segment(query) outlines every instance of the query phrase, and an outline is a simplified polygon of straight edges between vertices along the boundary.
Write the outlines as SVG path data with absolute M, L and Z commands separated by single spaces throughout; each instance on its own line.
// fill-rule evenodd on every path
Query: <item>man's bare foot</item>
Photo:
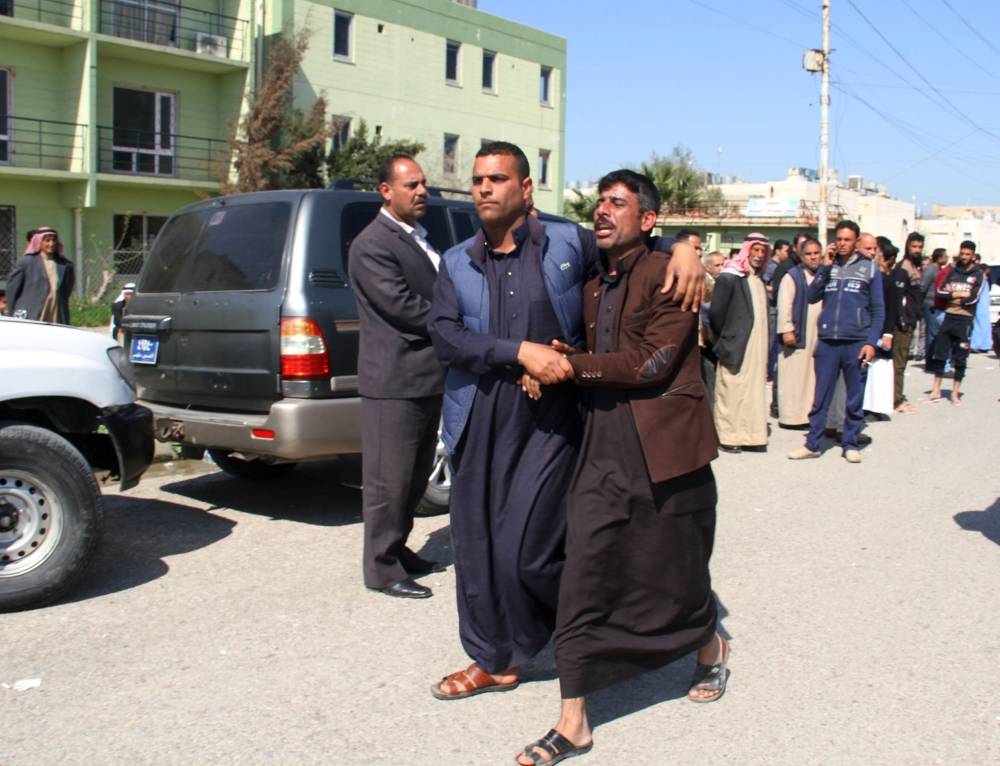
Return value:
M 956 405 L 961 405 L 961 399 L 960 395 L 953 394 L 949 397 L 951 404 Z
M 906 414 L 912 413 L 917 411 L 917 408 L 909 402 L 904 402 L 894 409 L 897 413 Z

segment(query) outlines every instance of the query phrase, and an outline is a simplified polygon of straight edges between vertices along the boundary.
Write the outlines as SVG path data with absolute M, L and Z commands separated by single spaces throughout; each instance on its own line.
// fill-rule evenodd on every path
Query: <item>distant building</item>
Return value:
M 800 231 L 816 232 L 818 224 L 819 192 L 818 174 L 809 168 L 790 168 L 787 178 L 775 181 L 757 182 L 737 181 L 711 186 L 722 193 L 722 203 L 706 203 L 698 208 L 661 215 L 657 221 L 664 232 L 669 233 L 681 228 L 692 228 L 702 233 L 703 249 L 725 251 L 740 246 L 747 233 L 755 231 L 766 233 L 772 242 L 776 239 L 791 239 Z M 889 237 L 895 242 L 902 242 L 915 225 L 915 206 L 911 203 L 891 198 L 882 186 L 865 182 L 861 176 L 850 176 L 849 187 L 838 183 L 834 174 L 828 202 L 828 239 L 832 240 L 833 231 L 839 220 L 850 219 L 858 223 L 862 230 Z

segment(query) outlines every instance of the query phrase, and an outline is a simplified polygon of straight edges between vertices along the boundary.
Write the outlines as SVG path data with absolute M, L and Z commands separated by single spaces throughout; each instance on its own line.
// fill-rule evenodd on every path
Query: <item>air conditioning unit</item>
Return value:
M 201 32 L 196 33 L 196 53 L 226 58 L 227 54 L 226 38 L 224 36 Z

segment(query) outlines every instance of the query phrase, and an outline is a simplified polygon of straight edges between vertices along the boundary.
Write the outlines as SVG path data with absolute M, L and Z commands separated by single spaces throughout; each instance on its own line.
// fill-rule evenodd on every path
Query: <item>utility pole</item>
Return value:
M 830 0 L 822 0 L 822 50 L 812 49 L 804 52 L 803 67 L 811 73 L 821 72 L 821 104 L 819 190 L 818 230 L 817 237 L 824 251 L 827 244 L 829 181 L 829 117 L 830 95 L 829 83 L 830 67 Z

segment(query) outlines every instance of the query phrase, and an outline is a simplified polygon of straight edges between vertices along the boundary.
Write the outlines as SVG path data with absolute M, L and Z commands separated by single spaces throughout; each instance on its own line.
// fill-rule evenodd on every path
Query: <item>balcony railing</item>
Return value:
M 12 166 L 20 168 L 81 172 L 83 168 L 83 157 L 87 126 L 76 123 L 11 116 L 0 116 L 0 166 Z
M 78 4 L 70 0 L 0 0 L 0 17 L 7 17 L 40 22 L 77 30 L 82 29 L 82 4 Z
M 247 50 L 248 24 L 247 20 L 211 11 L 185 6 L 165 0 L 101 0 L 101 33 L 151 44 L 182 49 L 226 59 L 244 61 Z
M 130 129 L 101 126 L 99 130 L 99 172 L 181 179 L 195 181 L 215 181 L 228 166 L 229 146 L 226 140 Z

